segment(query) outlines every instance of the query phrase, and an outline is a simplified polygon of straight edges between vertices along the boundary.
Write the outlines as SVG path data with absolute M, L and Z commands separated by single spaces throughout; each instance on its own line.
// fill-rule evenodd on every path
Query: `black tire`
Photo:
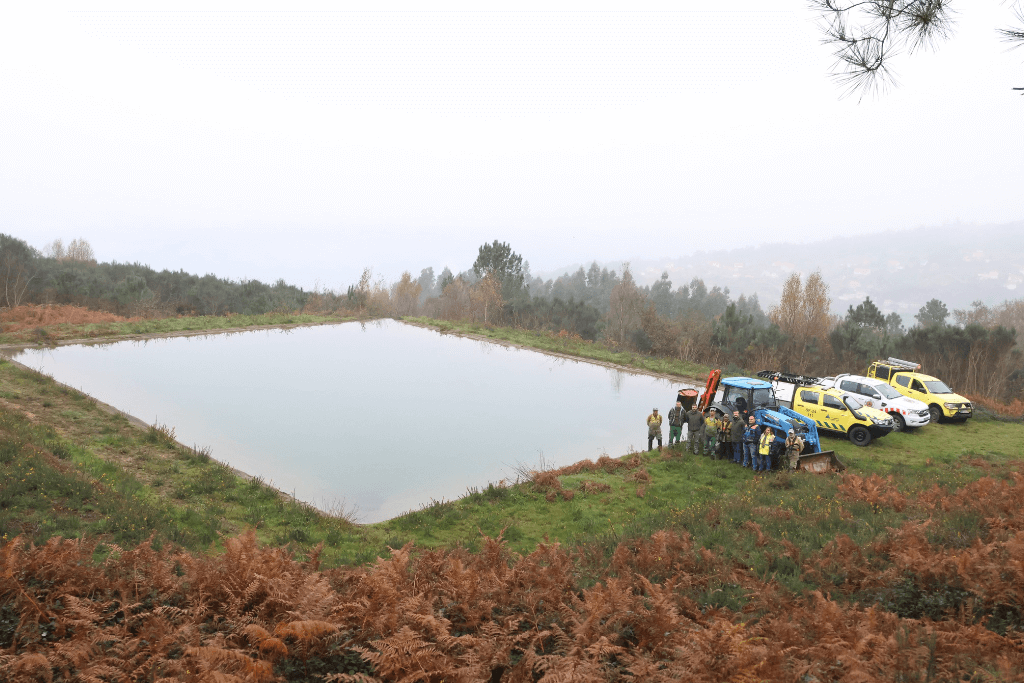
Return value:
M 936 404 L 929 405 L 930 421 L 932 423 L 936 423 L 940 422 L 943 416 L 943 412 L 940 406 Z
M 906 422 L 902 415 L 895 413 L 890 413 L 890 417 L 893 419 L 894 425 L 893 432 L 902 432 L 906 430 Z
M 864 427 L 860 425 L 855 425 L 849 430 L 848 435 L 849 440 L 855 445 L 861 447 L 865 447 L 870 444 L 872 437 L 869 431 Z

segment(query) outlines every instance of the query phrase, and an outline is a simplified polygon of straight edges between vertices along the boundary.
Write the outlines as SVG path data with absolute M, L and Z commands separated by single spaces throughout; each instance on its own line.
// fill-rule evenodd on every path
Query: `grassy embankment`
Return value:
M 197 550 L 220 546 L 219 538 L 254 527 L 261 541 L 277 545 L 290 544 L 301 554 L 322 541 L 325 547 L 321 560 L 327 565 L 365 563 L 411 541 L 420 547 L 480 546 L 482 536 L 503 533 L 512 550 L 526 553 L 544 539 L 588 547 L 597 565 L 621 541 L 663 529 L 686 530 L 698 544 L 797 591 L 813 587 L 793 560 L 765 549 L 792 542 L 806 558 L 843 533 L 863 547 L 909 520 L 922 519 L 921 509 L 842 500 L 837 496 L 839 478 L 804 474 L 755 477 L 737 466 L 675 451 L 630 454 L 631 465 L 605 463 L 605 467 L 515 484 L 481 486 L 457 501 L 441 501 L 383 523 L 360 526 L 287 499 L 258 479 L 247 481 L 202 452 L 178 445 L 167 428 L 139 429 L 121 415 L 107 413 L 85 395 L 7 362 L 0 364 L 0 538 L 24 533 L 38 543 L 52 536 L 100 535 L 118 546 L 130 546 L 151 535 Z M 825 447 L 835 449 L 854 474 L 893 476 L 893 485 L 908 497 L 937 485 L 952 491 L 985 475 L 1009 478 L 1023 455 L 1024 425 L 981 416 L 965 424 L 935 425 L 914 432 L 890 435 L 861 450 L 840 439 L 825 439 Z M 934 535 L 969 541 L 982 528 L 977 514 L 952 511 L 931 522 Z M 708 601 L 727 605 L 742 599 L 722 586 L 709 592 Z
M 600 342 L 594 342 L 571 336 L 562 336 L 548 332 L 494 326 L 468 322 L 457 322 L 421 317 L 404 317 L 403 321 L 435 328 L 442 333 L 453 333 L 471 335 L 561 354 L 569 355 L 610 364 L 625 366 L 653 373 L 703 380 L 709 372 L 709 367 L 680 360 L 615 350 Z
M 47 344 L 69 340 L 82 340 L 112 338 L 145 335 L 160 335 L 193 332 L 231 330 L 252 327 L 298 325 L 337 323 L 351 319 L 337 316 L 290 313 L 269 313 L 258 315 L 195 316 L 134 320 L 119 322 L 101 322 L 81 324 L 57 324 L 38 326 L 30 326 L 8 323 L 0 325 L 0 345 Z

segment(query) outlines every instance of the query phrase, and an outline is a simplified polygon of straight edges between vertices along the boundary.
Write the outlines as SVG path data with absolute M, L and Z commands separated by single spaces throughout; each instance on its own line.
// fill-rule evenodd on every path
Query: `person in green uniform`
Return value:
M 688 448 L 696 455 L 699 449 L 703 452 L 705 420 L 704 416 L 696 406 L 686 413 L 686 417 L 688 428 Z
M 647 420 L 648 430 L 648 451 L 653 450 L 653 440 L 657 438 L 659 451 L 662 447 L 662 417 L 658 412 L 658 408 L 653 408 L 652 414 L 648 416 Z
M 789 470 L 794 471 L 797 469 L 800 455 L 804 447 L 804 440 L 790 428 L 785 443 L 785 451 L 788 458 L 788 466 Z
M 668 419 L 670 427 L 670 432 L 669 443 L 670 447 L 674 444 L 679 444 L 681 440 L 683 423 L 685 418 L 685 412 L 682 407 L 682 403 L 678 400 L 674 407 L 668 412 Z

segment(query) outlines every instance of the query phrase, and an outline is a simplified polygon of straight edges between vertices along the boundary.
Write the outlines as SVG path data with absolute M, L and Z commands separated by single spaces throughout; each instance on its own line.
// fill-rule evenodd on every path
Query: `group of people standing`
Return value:
M 688 410 L 684 408 L 681 393 L 674 407 L 668 411 L 669 435 L 669 446 L 684 446 L 694 454 L 706 455 L 716 460 L 729 458 L 735 463 L 758 472 L 767 472 L 775 466 L 796 469 L 799 457 L 804 447 L 804 440 L 791 429 L 780 449 L 775 446 L 775 431 L 769 427 L 762 429 L 756 422 L 755 416 L 745 411 L 734 410 L 731 418 L 711 406 L 702 413 L 697 407 Z M 659 450 L 663 447 L 662 436 L 663 418 L 656 407 L 647 419 L 648 433 L 648 450 L 653 450 L 653 443 L 657 441 Z M 687 440 L 685 445 L 682 440 L 682 427 L 687 426 Z M 788 460 L 787 464 L 782 461 L 783 454 Z

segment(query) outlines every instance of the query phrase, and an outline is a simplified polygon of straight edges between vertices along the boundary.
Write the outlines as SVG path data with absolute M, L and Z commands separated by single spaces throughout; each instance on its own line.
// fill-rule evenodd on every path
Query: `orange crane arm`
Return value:
M 711 405 L 717 392 L 721 379 L 721 370 L 715 369 L 710 372 L 705 388 L 704 392 L 701 396 L 698 403 L 698 407 L 701 412 L 705 412 Z

